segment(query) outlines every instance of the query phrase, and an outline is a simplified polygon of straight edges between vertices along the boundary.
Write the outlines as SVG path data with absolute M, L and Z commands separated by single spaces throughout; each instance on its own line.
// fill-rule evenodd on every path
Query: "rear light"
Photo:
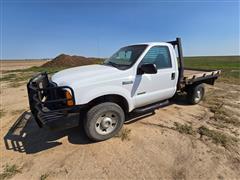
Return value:
M 65 91 L 65 96 L 67 100 L 67 106 L 73 106 L 74 104 L 72 96 L 70 92 L 69 91 Z

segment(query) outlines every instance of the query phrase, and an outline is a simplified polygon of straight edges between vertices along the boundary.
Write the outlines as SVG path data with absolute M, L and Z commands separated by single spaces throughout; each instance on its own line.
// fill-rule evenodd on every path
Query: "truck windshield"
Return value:
M 143 52 L 146 49 L 147 45 L 134 45 L 130 46 L 124 47 L 119 50 L 110 57 L 109 59 L 105 60 L 103 64 L 108 65 L 109 65 L 113 66 L 119 69 L 127 69 L 131 67 L 133 65 Z

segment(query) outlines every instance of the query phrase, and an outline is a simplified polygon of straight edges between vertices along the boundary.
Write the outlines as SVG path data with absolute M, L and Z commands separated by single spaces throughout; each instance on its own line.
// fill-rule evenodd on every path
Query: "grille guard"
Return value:
M 30 109 L 38 125 L 41 127 L 45 124 L 49 124 L 47 123 L 52 122 L 55 120 L 61 119 L 67 115 L 68 113 L 73 111 L 75 107 L 75 103 L 74 92 L 72 88 L 68 86 L 58 86 L 53 82 L 50 81 L 47 73 L 41 73 L 31 78 L 27 85 L 27 87 L 29 102 Z M 73 98 L 69 99 L 63 97 L 66 90 L 70 91 Z M 70 100 L 73 101 L 74 106 L 68 107 L 67 107 L 66 103 Z

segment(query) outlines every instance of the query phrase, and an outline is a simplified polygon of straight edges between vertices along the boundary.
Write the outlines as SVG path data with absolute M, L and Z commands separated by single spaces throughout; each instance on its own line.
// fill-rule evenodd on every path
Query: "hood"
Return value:
M 103 79 L 106 80 L 111 78 L 116 75 L 119 75 L 122 71 L 117 69 L 117 68 L 105 65 L 86 65 L 88 66 L 83 66 L 66 69 L 56 73 L 52 76 L 51 80 L 56 83 L 57 83 L 58 86 L 71 86 L 76 83 L 78 84 L 82 84 L 91 83 L 91 81 L 94 81 L 95 82 Z

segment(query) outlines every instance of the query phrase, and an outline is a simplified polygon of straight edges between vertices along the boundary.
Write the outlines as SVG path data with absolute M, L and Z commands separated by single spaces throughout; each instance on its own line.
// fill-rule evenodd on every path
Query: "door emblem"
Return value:
M 139 92 L 141 93 L 137 93 L 137 95 L 141 95 L 147 93 L 145 92 Z
M 133 81 L 123 81 L 122 84 L 123 85 L 133 84 Z

